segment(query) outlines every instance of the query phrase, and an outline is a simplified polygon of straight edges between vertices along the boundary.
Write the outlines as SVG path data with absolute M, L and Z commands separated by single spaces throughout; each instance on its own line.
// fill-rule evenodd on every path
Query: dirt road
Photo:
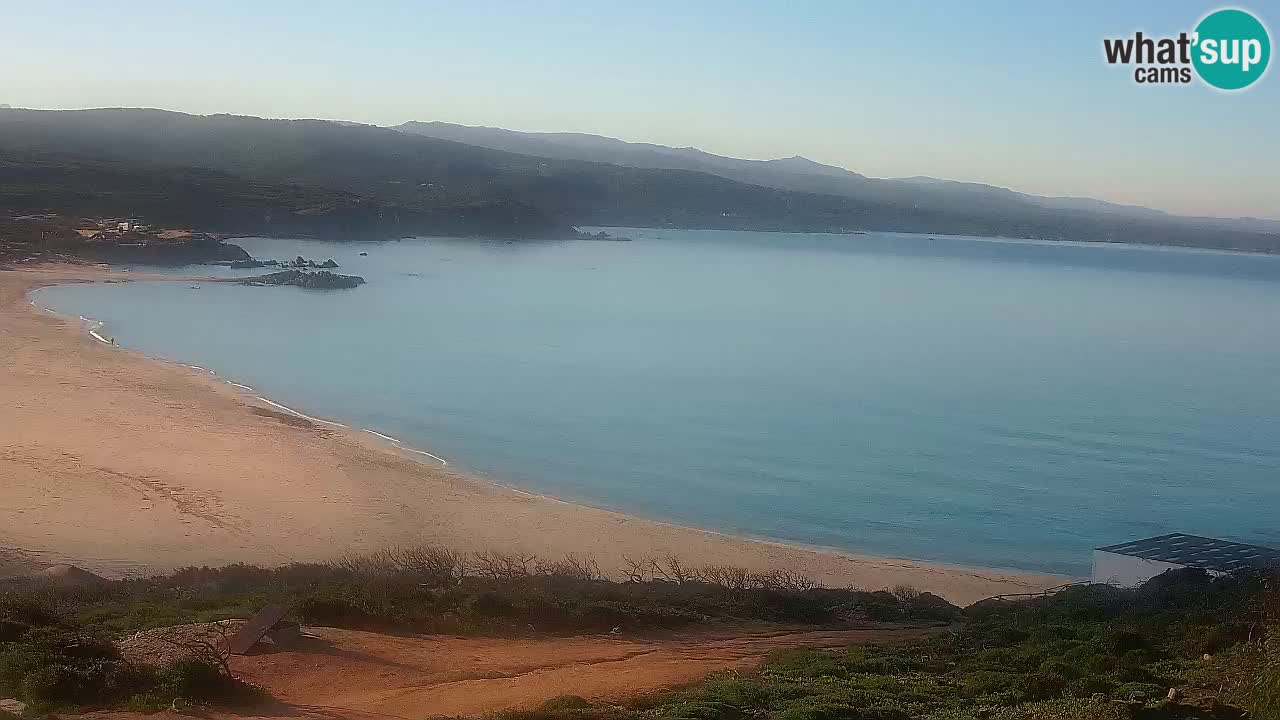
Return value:
M 311 628 L 302 643 L 289 650 L 233 658 L 236 674 L 266 689 L 281 705 L 262 709 L 255 715 L 364 720 L 411 720 L 442 716 L 474 716 L 499 710 L 536 708 L 550 698 L 573 693 L 594 701 L 614 701 L 696 681 L 713 672 L 751 670 L 774 650 L 798 647 L 841 647 L 869 642 L 891 642 L 921 637 L 938 629 L 869 624 L 858 628 L 817 630 L 791 627 L 722 628 L 657 639 L 604 636 L 534 639 L 494 639 L 429 636 L 399 636 L 326 628 Z M 131 713 L 94 713 L 98 720 L 135 720 Z M 177 720 L 178 714 L 164 713 L 148 716 L 157 720 Z M 241 720 L 256 713 L 236 713 Z

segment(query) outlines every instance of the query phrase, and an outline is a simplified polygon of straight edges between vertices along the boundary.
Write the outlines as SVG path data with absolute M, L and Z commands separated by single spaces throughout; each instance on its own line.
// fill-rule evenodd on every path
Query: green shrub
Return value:
M 1067 687 L 1068 683 L 1067 679 L 1058 673 L 1041 671 L 1024 675 L 1022 682 L 1022 689 L 1028 698 L 1035 700 L 1049 699 L 1061 695 Z
M 62 615 L 48 598 L 37 596 L 0 595 L 0 643 L 16 641 L 31 628 L 53 626 L 62 622 Z
M 959 684 L 959 691 L 964 697 L 975 698 L 1020 689 L 1021 677 L 1018 673 L 987 670 L 980 669 L 961 674 L 956 679 Z
M 689 701 L 679 702 L 662 708 L 658 717 L 669 718 L 677 718 L 683 720 L 737 720 L 744 717 L 744 712 L 730 704 L 718 701 L 708 700 L 706 701 Z
M 743 678 L 735 676 L 712 676 L 704 681 L 692 695 L 696 697 L 711 698 L 741 708 L 756 708 L 771 709 L 783 703 L 795 694 L 787 688 L 762 682 L 754 678 Z
M 562 695 L 547 700 L 539 708 L 544 711 L 556 711 L 586 709 L 592 707 L 592 703 L 581 696 L 575 695 Z
M 63 707 L 128 705 L 135 708 L 167 706 L 179 697 L 202 702 L 226 701 L 246 696 L 246 688 L 224 673 L 220 667 L 191 659 L 160 670 L 134 666 L 123 659 L 113 644 L 69 625 L 43 625 L 29 628 L 16 639 L 0 644 L 0 695 L 16 698 L 26 703 L 35 713 Z
M 23 701 L 38 707 L 54 706 L 73 699 L 85 699 L 85 694 L 78 685 L 70 668 L 62 665 L 46 665 L 29 670 L 22 680 L 17 694 Z
M 1145 639 L 1141 633 L 1128 629 L 1117 629 L 1110 632 L 1105 639 L 1105 645 L 1108 652 L 1115 654 L 1121 654 L 1142 649 L 1145 645 Z
M 820 651 L 805 649 L 779 651 L 771 654 L 766 665 L 769 672 L 793 678 L 843 677 L 848 675 L 846 668 L 831 654 Z
M 1127 701 L 1147 702 L 1156 700 L 1166 695 L 1167 688 L 1152 683 L 1128 682 L 1121 685 L 1111 692 L 1112 697 Z
M 365 609 L 346 597 L 331 595 L 316 595 L 302 600 L 296 607 L 294 611 L 305 624 L 339 627 L 363 627 L 372 623 L 373 618 Z
M 1107 656 L 1097 651 L 1092 646 L 1082 645 L 1063 654 L 1061 662 L 1073 668 L 1072 673 L 1062 673 L 1070 677 L 1080 677 L 1092 675 L 1100 675 L 1108 669 Z
M 910 715 L 899 708 L 879 707 L 857 707 L 847 704 L 824 702 L 795 704 L 778 714 L 778 720 L 910 720 Z
M 208 661 L 196 659 L 183 659 L 159 671 L 158 679 L 165 692 L 170 695 L 200 702 L 207 702 L 229 697 L 237 692 L 240 686 L 217 666 Z
M 464 605 L 465 609 L 482 617 L 508 617 L 516 615 L 516 607 L 511 600 L 495 592 L 485 591 L 468 598 Z
M 935 652 L 929 652 L 927 648 L 923 648 L 917 653 L 903 653 L 899 647 L 876 645 L 872 644 L 848 649 L 841 659 L 842 664 L 851 672 L 886 675 L 894 675 L 925 672 L 934 673 L 945 672 L 950 666 L 946 651 L 940 648 Z
M 1093 675 L 1071 681 L 1068 686 L 1068 693 L 1075 697 L 1090 697 L 1096 694 L 1109 694 L 1115 689 L 1115 684 L 1104 677 Z
M 1038 670 L 1040 673 L 1056 675 L 1064 678 L 1070 680 L 1078 679 L 1084 675 L 1089 674 L 1079 667 L 1062 659 L 1048 659 L 1041 663 Z

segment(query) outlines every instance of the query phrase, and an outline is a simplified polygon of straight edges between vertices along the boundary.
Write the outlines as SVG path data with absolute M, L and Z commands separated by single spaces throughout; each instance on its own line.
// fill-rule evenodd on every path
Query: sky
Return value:
M 930 176 L 1004 186 L 1036 194 L 1093 197 L 1189 214 L 1280 218 L 1280 71 L 1273 69 L 1245 92 L 1225 93 L 1200 85 L 1138 85 L 1130 68 L 1108 66 L 1103 58 L 1102 38 L 1191 31 L 1200 18 L 1223 4 L 1187 0 L 1035 2 L 884 0 L 880 2 L 711 0 L 465 2 L 230 0 L 202 4 L 147 0 L 100 2 L 0 0 L 0 103 L 36 108 L 153 107 L 189 112 L 342 119 L 381 125 L 429 119 L 531 131 L 585 132 L 757 159 L 800 155 L 876 177 Z M 1280 23 L 1280 0 L 1255 0 L 1244 6 L 1268 25 L 1274 43 Z

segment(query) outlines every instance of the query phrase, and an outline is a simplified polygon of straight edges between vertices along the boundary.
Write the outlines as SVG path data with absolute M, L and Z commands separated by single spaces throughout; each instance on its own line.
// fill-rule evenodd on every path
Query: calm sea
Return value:
M 326 292 L 179 282 L 64 286 L 38 292 L 40 304 L 104 321 L 103 335 L 155 356 L 201 365 L 295 409 L 383 432 L 506 484 L 662 520 L 755 536 L 911 558 L 1086 575 L 1093 546 L 1175 530 L 1274 545 L 1280 538 L 1280 258 L 1123 246 L 1087 246 L 880 234 L 854 236 L 624 229 L 634 242 L 498 242 L 428 238 L 384 243 L 240 240 L 258 258 L 332 258 L 370 283 L 353 291 Z

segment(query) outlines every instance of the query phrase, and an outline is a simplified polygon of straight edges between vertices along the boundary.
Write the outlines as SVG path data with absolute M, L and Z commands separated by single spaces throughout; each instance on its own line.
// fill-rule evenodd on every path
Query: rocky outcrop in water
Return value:
M 286 267 L 301 268 L 310 268 L 331 269 L 339 267 L 338 263 L 331 258 L 322 263 L 318 263 L 312 260 L 309 260 L 300 255 L 291 261 L 285 261 L 279 264 Z
M 258 286 L 293 286 L 311 289 L 347 289 L 356 287 L 366 282 L 361 276 L 341 275 L 324 270 L 316 272 L 306 272 L 295 268 L 265 275 L 239 279 L 239 284 Z
M 264 261 L 255 259 L 245 260 L 231 261 L 227 266 L 233 269 L 244 269 L 259 268 L 269 266 L 279 266 L 280 262 L 273 260 Z
M 631 241 L 632 238 L 624 236 L 614 235 L 601 231 L 593 234 L 588 232 L 578 231 L 576 238 L 583 240 L 608 241 Z

